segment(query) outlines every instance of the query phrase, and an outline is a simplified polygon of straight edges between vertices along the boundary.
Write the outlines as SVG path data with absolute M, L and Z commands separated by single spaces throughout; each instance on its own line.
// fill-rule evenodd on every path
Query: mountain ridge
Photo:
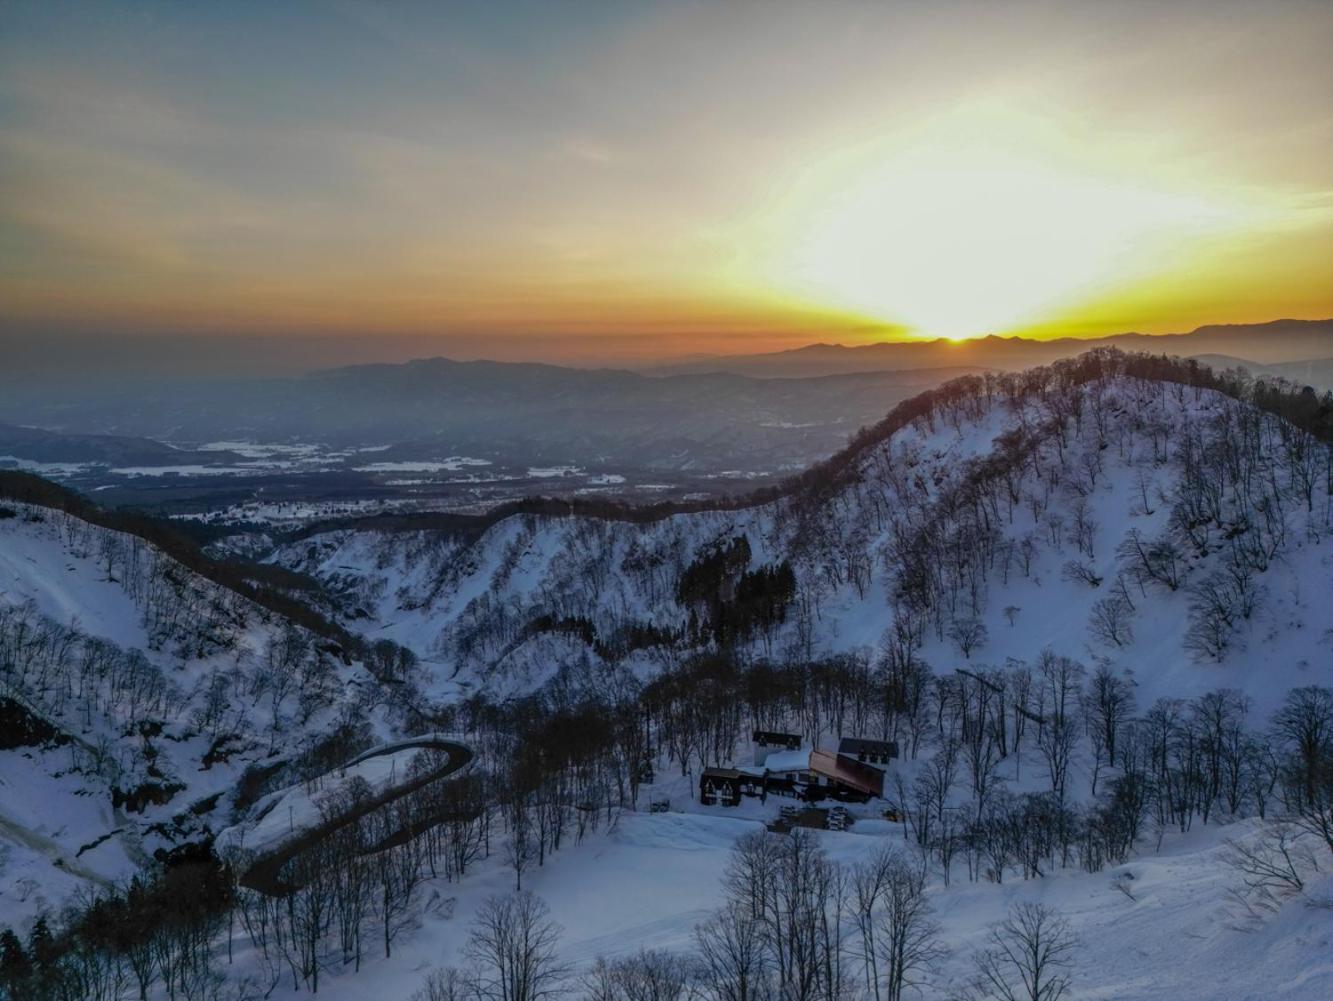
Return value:
M 1022 545 L 1042 554 L 1032 577 L 1060 576 L 1075 550 L 1065 536 L 1069 524 L 1107 525 L 1078 543 L 1099 554 L 1073 618 L 1056 632 L 1070 640 L 1081 637 L 1102 583 L 1129 573 L 1119 551 L 1130 529 L 1171 533 L 1163 512 L 1191 523 L 1174 497 L 1197 473 L 1179 470 L 1174 450 L 1154 466 L 1150 452 L 1183 435 L 1199 449 L 1231 423 L 1259 420 L 1273 438 L 1288 414 L 1313 442 L 1333 441 L 1333 407 L 1328 399 L 1216 374 L 1198 364 L 1103 349 L 1018 376 L 966 377 L 905 402 L 841 452 L 776 489 L 721 503 L 648 507 L 532 499 L 468 520 L 437 521 L 428 517 L 316 524 L 278 547 L 276 561 L 320 580 L 360 615 L 360 626 L 448 664 L 471 684 L 526 687 L 545 677 L 542 665 L 557 665 L 584 678 L 624 661 L 646 671 L 656 654 L 635 644 L 666 629 L 668 659 L 697 641 L 668 583 L 729 539 L 746 539 L 748 573 L 767 574 L 789 561 L 810 622 L 751 637 L 748 657 L 783 648 L 787 657 L 827 656 L 878 643 L 880 631 L 896 618 L 903 586 L 939 588 L 952 559 L 967 565 L 984 558 L 989 569 L 965 571 L 990 579 L 993 557 L 966 556 L 967 550 L 1016 552 L 1019 540 L 1006 525 L 1031 523 Z M 1196 621 L 1183 594 L 1153 607 L 1173 608 L 1174 620 L 1153 616 L 1154 658 L 1164 657 L 1167 638 L 1179 658 L 1186 621 Z M 938 654 L 957 611 L 943 612 L 939 596 L 926 600 L 937 636 L 927 647 Z M 1311 533 L 1322 539 L 1323 495 L 1311 484 Z M 1200 581 L 1217 561 L 1206 556 L 1221 543 L 1197 541 Z M 1242 533 L 1264 532 L 1249 515 L 1217 515 L 1208 520 L 1235 518 Z M 957 552 L 941 550 L 941 532 L 968 534 Z M 986 624 L 992 636 L 1004 636 L 993 603 Z M 1112 500 L 1101 499 L 1098 481 L 1105 464 Z M 1321 445 L 1298 461 L 1325 462 Z M 1134 499 L 1134 476 L 1146 477 L 1142 499 Z M 1289 513 L 1293 541 L 1304 515 Z M 784 645 L 812 643 L 800 653 Z M 1036 515 L 1018 513 L 1029 502 Z
M 429 916 L 440 899 L 475 901 L 508 878 L 505 860 L 538 887 L 579 873 L 577 858 L 602 860 L 637 836 L 651 849 L 640 869 L 709 827 L 715 857 L 766 814 L 756 801 L 727 816 L 694 795 L 701 769 L 748 758 L 748 719 L 804 733 L 817 748 L 850 731 L 899 741 L 893 822 L 874 804 L 855 808 L 856 831 L 828 836 L 830 848 L 907 838 L 947 800 L 971 831 L 1060 811 L 1078 831 L 1101 837 L 1107 806 L 1166 726 L 1171 747 L 1212 706 L 1247 734 L 1327 676 L 1327 597 L 1333 590 L 1328 464 L 1333 398 L 1183 360 L 1100 349 L 1040 369 L 962 377 L 901 403 L 841 452 L 789 483 L 789 493 L 730 510 L 598 509 L 586 503 L 510 512 L 467 534 L 346 525 L 277 543 L 267 554 L 277 581 L 316 581 L 310 599 L 349 642 L 337 645 L 173 558 L 153 541 L 168 526 L 104 510 L 36 476 L 0 475 L 0 669 L 24 745 L 0 754 L 0 829 L 14 845 L 0 857 L 0 899 L 12 921 L 54 909 L 85 891 L 203 859 L 244 874 L 271 855 L 278 883 L 241 883 L 240 907 L 290 915 L 323 892 L 347 874 L 374 880 L 400 910 L 356 918 L 386 935 L 382 973 L 413 967 L 419 937 L 457 938 L 458 921 Z M 1038 892 L 1078 892 L 1109 865 L 1148 865 L 1133 853 L 1145 826 L 1065 863 L 997 860 L 994 884 L 1042 878 Z M 396 792 L 452 766 L 412 748 L 444 744 L 442 730 L 474 767 L 404 806 L 423 819 L 404 827 Z M 560 812 L 572 845 L 546 839 L 535 863 L 516 840 L 531 804 Z M 1226 808 L 1217 790 L 1206 800 L 1141 802 L 1135 815 L 1166 827 Z M 316 930 L 312 956 L 328 956 L 332 994 L 352 997 L 365 990 L 329 929 Z M 1129 718 L 1110 731 L 1123 750 L 1108 751 L 1092 696 L 1111 685 Z M 238 969 L 285 969 L 248 920 L 253 945 L 238 953 Z M 433 888 L 430 899 L 392 896 L 398 864 Z M 1171 791 L 1194 765 L 1169 758 L 1144 780 Z M 538 773 L 547 750 L 563 799 L 514 781 Z M 618 789 L 623 819 L 603 838 L 585 805 L 605 801 L 609 824 Z M 954 767 L 934 806 L 921 804 L 922 774 Z M 1201 854 L 1199 862 L 1219 897 L 1228 871 Z M 687 933 L 708 890 L 664 906 L 688 910 Z M 389 960 L 388 936 L 417 922 L 433 929 L 407 935 Z M 1057 726 L 1071 742 L 1060 766 L 1048 752 Z M 993 903 L 1000 891 L 971 880 L 963 892 Z M 1057 688 L 1071 715 L 1061 724 L 1051 710 Z M 203 943 L 223 941 L 225 910 Z M 922 841 L 921 866 L 935 864 L 933 842 Z
M 776 352 L 717 356 L 704 360 L 649 368 L 655 374 L 677 374 L 722 371 L 762 378 L 788 374 L 801 365 L 808 374 L 829 374 L 884 369 L 887 356 L 897 356 L 898 370 L 950 358 L 955 362 L 1013 370 L 1047 362 L 1102 346 L 1154 351 L 1158 348 L 1176 354 L 1239 353 L 1259 363 L 1281 362 L 1333 357 L 1333 319 L 1281 319 L 1255 324 L 1207 324 L 1186 332 L 1167 334 L 1123 333 L 1086 338 L 1068 337 L 1041 339 L 993 334 L 957 342 L 942 338 L 919 341 L 886 341 L 860 345 L 818 343 Z M 1250 349 L 1250 353 L 1220 350 L 1218 343 Z

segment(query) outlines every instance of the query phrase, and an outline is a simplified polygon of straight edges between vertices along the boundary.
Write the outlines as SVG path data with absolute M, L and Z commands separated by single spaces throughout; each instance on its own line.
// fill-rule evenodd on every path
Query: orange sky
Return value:
M 1333 8 L 1319 3 L 1198 2 L 1169 4 L 457 4 L 424 11 L 376 4 L 228 6 L 17 3 L 0 6 L 0 318 L 4 329 L 458 334 L 505 343 L 635 339 L 643 356 L 785 347 L 810 341 L 1018 333 L 1040 336 L 1185 330 L 1204 323 L 1333 316 Z

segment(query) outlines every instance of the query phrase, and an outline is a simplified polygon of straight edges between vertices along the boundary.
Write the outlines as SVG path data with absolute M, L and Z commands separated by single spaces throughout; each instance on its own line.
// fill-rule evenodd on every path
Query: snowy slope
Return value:
M 158 851 L 205 836 L 230 822 L 235 784 L 249 766 L 298 754 L 327 730 L 356 690 L 346 686 L 356 669 L 319 654 L 310 639 L 252 603 L 188 571 L 138 539 L 91 525 L 63 512 L 19 505 L 17 517 L 0 518 L 0 696 L 51 727 L 58 736 L 0 751 L 0 912 L 8 923 L 63 904 L 78 888 L 124 882 Z M 293 684 L 278 696 L 270 682 L 275 650 L 290 650 Z M 282 729 L 281 755 L 274 755 L 277 730 Z
M 271 558 L 322 579 L 354 629 L 415 648 L 430 676 L 427 694 L 444 704 L 476 689 L 497 695 L 537 690 L 556 679 L 596 689 L 613 670 L 648 675 L 702 649 L 676 592 L 685 568 L 741 535 L 748 539 L 751 567 L 790 563 L 797 589 L 783 622 L 741 644 L 741 656 L 799 662 L 841 653 L 881 664 L 894 627 L 911 627 L 915 652 L 939 674 L 1032 664 L 1045 648 L 1131 676 L 1139 706 L 1231 686 L 1250 694 L 1258 722 L 1293 685 L 1333 683 L 1333 556 L 1327 476 L 1303 495 L 1291 457 L 1304 439 L 1277 420 L 1221 394 L 1111 374 L 1081 384 L 1010 393 L 1013 383 L 975 381 L 856 456 L 848 472 L 775 503 L 734 511 L 676 515 L 647 525 L 588 517 L 511 516 L 472 540 L 440 532 L 333 531 L 282 547 Z M 394 784 L 401 760 L 385 755 L 368 768 L 292 770 L 238 804 L 234 792 L 247 767 L 292 762 L 326 734 L 353 730 L 367 747 L 398 736 L 385 689 L 283 622 L 128 539 L 62 516 L 24 508 L 0 527 L 0 662 L 19 620 L 36 630 L 34 659 L 9 658 L 7 684 L 70 739 L 0 752 L 0 915 L 20 921 L 90 885 L 123 879 L 155 850 L 230 827 L 250 844 L 283 841 L 345 783 Z M 1239 878 L 1218 861 L 1224 836 L 1249 836 L 1250 823 L 1164 835 L 1161 847 L 1094 876 L 1067 869 L 1036 880 L 932 886 L 931 895 L 950 953 L 939 975 L 943 987 L 963 976 L 986 928 L 1017 899 L 1056 905 L 1082 937 L 1075 990 L 1082 998 L 1316 999 L 1333 993 L 1333 912 L 1294 900 L 1261 917 L 1242 913 L 1230 895 Z M 670 798 L 678 813 L 621 815 L 616 826 L 563 848 L 524 876 L 565 928 L 560 954 L 576 965 L 647 948 L 688 949 L 694 926 L 723 901 L 719 878 L 734 840 L 777 811 L 750 801 L 731 812 L 692 803 L 692 777 L 667 777 L 665 766 L 643 799 Z M 327 997 L 407 999 L 428 968 L 458 960 L 471 918 L 486 897 L 513 887 L 499 825 L 490 857 L 457 883 L 428 880 L 391 960 L 372 959 L 359 976 L 337 969 L 320 986 Z M 1246 581 L 1253 607 L 1229 623 L 1213 655 L 1194 642 L 1198 585 L 1231 566 L 1240 545 L 1263 549 Z M 819 834 L 831 857 L 850 864 L 905 833 L 870 806 L 850 832 Z M 1123 543 L 1135 535 L 1174 544 L 1179 580 L 1162 587 L 1137 577 Z M 102 692 L 107 680 L 81 667 L 99 647 L 90 637 L 107 640 L 115 663 L 148 680 L 146 697 Z M 1089 618 L 1117 590 L 1133 606 L 1115 640 L 1093 634 Z M 1181 519 L 1212 469 L 1229 471 L 1210 518 Z M 1039 788 L 1040 774 L 1011 754 L 998 771 L 1015 793 Z M 626 651 L 618 640 L 647 625 L 674 634 L 674 642 Z M 176 784 L 164 801 L 117 807 L 113 794 Z M 48 675 L 31 666 L 68 639 L 75 653 Z M 1327 875 L 1311 884 L 1309 900 L 1333 895 Z M 957 632 L 965 623 L 984 638 L 964 649 Z M 259 968 L 241 944 L 236 971 Z M 1132 876 L 1130 895 L 1112 885 L 1125 871 Z M 296 996 L 285 978 L 272 996 Z M 898 763 L 907 778 L 925 762 Z
M 1040 879 L 1002 884 L 955 882 L 950 888 L 934 882 L 928 891 L 948 954 L 934 979 L 942 990 L 958 984 L 970 973 L 972 952 L 984 944 L 985 931 L 1017 901 L 1041 902 L 1060 911 L 1080 940 L 1071 996 L 1087 1001 L 1314 1001 L 1333 995 L 1333 911 L 1296 898 L 1258 922 L 1244 915 L 1229 895 L 1240 879 L 1218 860 L 1225 837 L 1248 836 L 1250 824 L 1166 837 L 1162 851 L 1095 875 L 1070 871 Z M 525 881 L 549 906 L 562 931 L 558 955 L 581 971 L 599 956 L 630 956 L 642 948 L 691 952 L 694 927 L 724 902 L 720 880 L 735 839 L 760 825 L 715 814 L 626 815 L 614 831 L 564 851 Z M 372 959 L 359 974 L 334 975 L 321 983 L 320 996 L 339 1001 L 364 998 L 368 982 L 385 1001 L 405 1001 L 433 967 L 460 963 L 470 921 L 485 898 L 512 890 L 512 873 L 496 864 L 461 884 L 431 883 L 418 930 L 398 947 L 392 960 Z M 883 843 L 885 831 L 859 832 L 823 832 L 818 837 L 831 858 L 850 865 L 868 857 Z M 1333 877 L 1325 875 L 1309 894 L 1313 900 L 1333 894 Z M 286 986 L 272 996 L 293 999 L 304 996 Z M 1117 880 L 1129 883 L 1133 899 L 1114 887 Z
M 141 647 L 148 645 L 139 610 L 126 590 L 99 568 L 93 551 L 82 545 L 68 545 L 61 538 L 54 515 L 41 514 L 42 522 L 16 518 L 0 521 L 0 602 L 17 605 L 32 601 L 40 613 L 65 625 L 75 625 L 83 631 L 124 646 Z
M 1326 610 L 1333 583 L 1327 489 L 1321 484 L 1310 508 L 1295 498 L 1281 511 L 1285 537 L 1267 568 L 1255 575 L 1259 596 L 1254 613 L 1238 625 L 1224 655 L 1207 663 L 1186 647 L 1191 598 L 1188 586 L 1222 566 L 1229 524 L 1218 523 L 1207 546 L 1185 553 L 1185 585 L 1170 593 L 1133 587 L 1132 638 L 1117 646 L 1094 641 L 1089 618 L 1126 565 L 1116 549 L 1133 529 L 1150 539 L 1166 534 L 1183 472 L 1177 455 L 1187 437 L 1210 448 L 1253 408 L 1211 391 L 1114 376 L 1050 398 L 1036 396 L 1015 402 L 995 392 L 938 408 L 860 456 L 855 477 L 816 501 L 795 499 L 735 512 L 680 515 L 647 525 L 579 518 L 509 517 L 469 544 L 439 533 L 332 532 L 280 550 L 275 558 L 355 595 L 367 635 L 396 639 L 436 665 L 437 677 L 501 691 L 529 688 L 551 677 L 554 664 L 574 657 L 569 638 L 524 629 L 541 615 L 588 617 L 604 639 L 631 622 L 681 628 L 687 615 L 674 599 L 674 584 L 683 568 L 717 541 L 745 534 L 756 565 L 790 558 L 799 581 L 799 597 L 781 630 L 750 645 L 755 656 L 813 656 L 861 650 L 871 657 L 893 619 L 906 572 L 898 540 L 922 549 L 934 534 L 943 561 L 951 545 L 967 546 L 958 506 L 969 503 L 972 479 L 989 463 L 1017 462 L 1013 485 L 996 488 L 982 513 L 995 555 L 959 571 L 979 578 L 973 590 L 933 610 L 920 655 L 937 670 L 1033 660 L 1045 646 L 1087 662 L 1103 657 L 1137 681 L 1140 705 L 1163 695 L 1184 697 L 1221 686 L 1243 688 L 1263 711 L 1290 686 L 1329 679 L 1332 636 Z M 965 658 L 947 636 L 952 620 L 973 617 L 986 626 L 987 642 Z M 1281 421 L 1262 414 L 1258 424 L 1275 476 L 1286 476 L 1277 457 Z M 630 667 L 651 672 L 678 654 L 647 650 L 625 658 Z M 1098 587 L 1066 581 L 1061 568 L 1077 559 L 1103 579 Z M 1070 536 L 1077 520 L 1089 526 L 1081 547 Z M 602 663 L 597 652 L 579 643 L 585 663 Z M 1077 416 L 1069 415 L 1070 392 L 1081 398 Z

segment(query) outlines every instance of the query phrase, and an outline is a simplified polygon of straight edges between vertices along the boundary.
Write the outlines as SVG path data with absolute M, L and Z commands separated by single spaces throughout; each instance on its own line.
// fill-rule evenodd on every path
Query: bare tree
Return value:
M 633 956 L 612 960 L 600 957 L 584 980 L 587 1001 L 688 1001 L 695 996 L 692 971 L 689 963 L 680 956 L 663 951 L 643 950 Z
M 1304 889 L 1306 880 L 1318 867 L 1312 852 L 1303 841 L 1309 834 L 1291 824 L 1280 821 L 1266 824 L 1254 838 L 1247 840 L 1228 840 L 1222 857 L 1225 863 L 1242 875 L 1251 903 L 1269 903 L 1277 897 L 1298 893 Z
M 477 995 L 489 1001 L 536 1001 L 564 996 L 570 971 L 556 958 L 556 944 L 561 928 L 550 919 L 548 906 L 529 891 L 490 898 L 481 906 L 466 946 L 466 954 L 478 965 Z
M 377 916 L 381 922 L 386 959 L 390 957 L 393 940 L 401 929 L 413 896 L 423 877 L 419 857 L 420 846 L 414 840 L 385 849 L 377 856 L 374 877 L 378 883 L 376 898 Z
M 1067 657 L 1055 654 L 1048 649 L 1042 652 L 1038 663 L 1044 712 L 1044 717 L 1038 736 L 1038 746 L 1046 763 L 1052 790 L 1059 804 L 1064 804 L 1069 766 L 1078 738 L 1077 718 L 1079 706 L 1079 692 L 1084 671 L 1082 665 Z
M 843 871 L 827 858 L 818 841 L 807 831 L 798 827 L 785 837 L 761 833 L 741 839 L 734 850 L 724 880 L 733 902 L 753 918 L 781 997 L 795 1001 L 828 1001 L 843 996 L 845 985 L 841 961 L 845 950 L 841 922 L 848 885 Z
M 1108 664 L 1100 664 L 1091 679 L 1084 700 L 1084 709 L 1088 727 L 1098 731 L 1108 762 L 1113 765 L 1117 759 L 1118 739 L 1121 731 L 1133 713 L 1135 701 L 1130 683 L 1112 671 Z
M 965 658 L 970 659 L 971 652 L 985 645 L 988 634 L 987 627 L 978 619 L 974 618 L 956 619 L 949 630 L 949 635 Z
M 1019 903 L 1013 908 L 1006 920 L 991 929 L 989 936 L 990 946 L 977 955 L 978 977 L 970 996 L 1005 1001 L 1058 1001 L 1068 993 L 1070 986 L 1069 971 L 1076 942 L 1065 921 L 1049 908 L 1041 904 Z
M 1161 587 L 1171 591 L 1177 591 L 1183 582 L 1186 569 L 1183 555 L 1175 544 L 1169 540 L 1145 541 L 1139 530 L 1135 528 L 1130 531 L 1117 549 L 1117 555 L 1124 561 L 1126 573 L 1144 590 L 1149 586 Z
M 695 929 L 695 937 L 699 952 L 701 973 L 706 995 L 716 1001 L 769 1001 L 773 996 L 772 972 L 763 944 L 763 933 L 759 919 L 746 904 L 734 900 Z
M 1092 588 L 1098 588 L 1103 581 L 1102 577 L 1095 572 L 1091 566 L 1084 562 L 1071 560 L 1062 565 L 1061 578 L 1067 582 L 1084 584 Z
M 506 857 L 515 874 L 515 891 L 521 891 L 523 874 L 537 861 L 537 850 L 535 826 L 532 817 L 533 811 L 528 802 L 528 796 L 524 793 L 518 793 L 514 797 L 507 815 L 510 836 L 506 846 Z
M 1291 690 L 1273 719 L 1273 731 L 1295 758 L 1300 789 L 1307 799 L 1315 798 L 1321 763 L 1333 755 L 1333 689 L 1316 686 L 1306 686 Z
M 436 969 L 428 975 L 421 988 L 412 994 L 409 1001 L 472 1001 L 476 996 L 474 985 L 465 973 L 453 967 Z
M 921 867 L 913 865 L 899 853 L 888 853 L 883 882 L 878 899 L 879 906 L 875 921 L 876 933 L 877 969 L 885 1001 L 901 1001 L 905 988 L 922 986 L 944 951 L 938 941 L 939 927 L 930 917 L 931 909 L 925 893 L 925 874 Z
M 1132 642 L 1133 638 L 1132 620 L 1133 616 L 1132 606 L 1119 594 L 1113 594 L 1094 603 L 1089 622 L 1089 628 L 1094 637 L 1106 645 L 1120 647 Z

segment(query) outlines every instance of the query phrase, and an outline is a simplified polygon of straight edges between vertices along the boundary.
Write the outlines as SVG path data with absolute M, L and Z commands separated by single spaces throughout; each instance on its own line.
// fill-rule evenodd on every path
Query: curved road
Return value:
M 53 865 L 69 874 L 93 883 L 104 888 L 114 887 L 113 881 L 90 869 L 77 861 L 77 853 L 73 856 L 67 854 L 64 848 L 55 841 L 30 829 L 0 813 L 0 837 L 7 838 L 27 847 L 48 859 Z
M 413 748 L 446 752 L 448 759 L 442 766 L 368 798 L 351 811 L 306 831 L 284 844 L 275 851 L 257 858 L 239 878 L 240 884 L 270 896 L 284 895 L 298 888 L 278 877 L 282 867 L 301 852 L 369 813 L 429 784 L 454 774 L 467 767 L 474 757 L 473 751 L 465 745 L 434 736 L 428 736 L 398 741 L 373 749 L 354 758 L 341 767 L 346 768 L 373 758 Z

